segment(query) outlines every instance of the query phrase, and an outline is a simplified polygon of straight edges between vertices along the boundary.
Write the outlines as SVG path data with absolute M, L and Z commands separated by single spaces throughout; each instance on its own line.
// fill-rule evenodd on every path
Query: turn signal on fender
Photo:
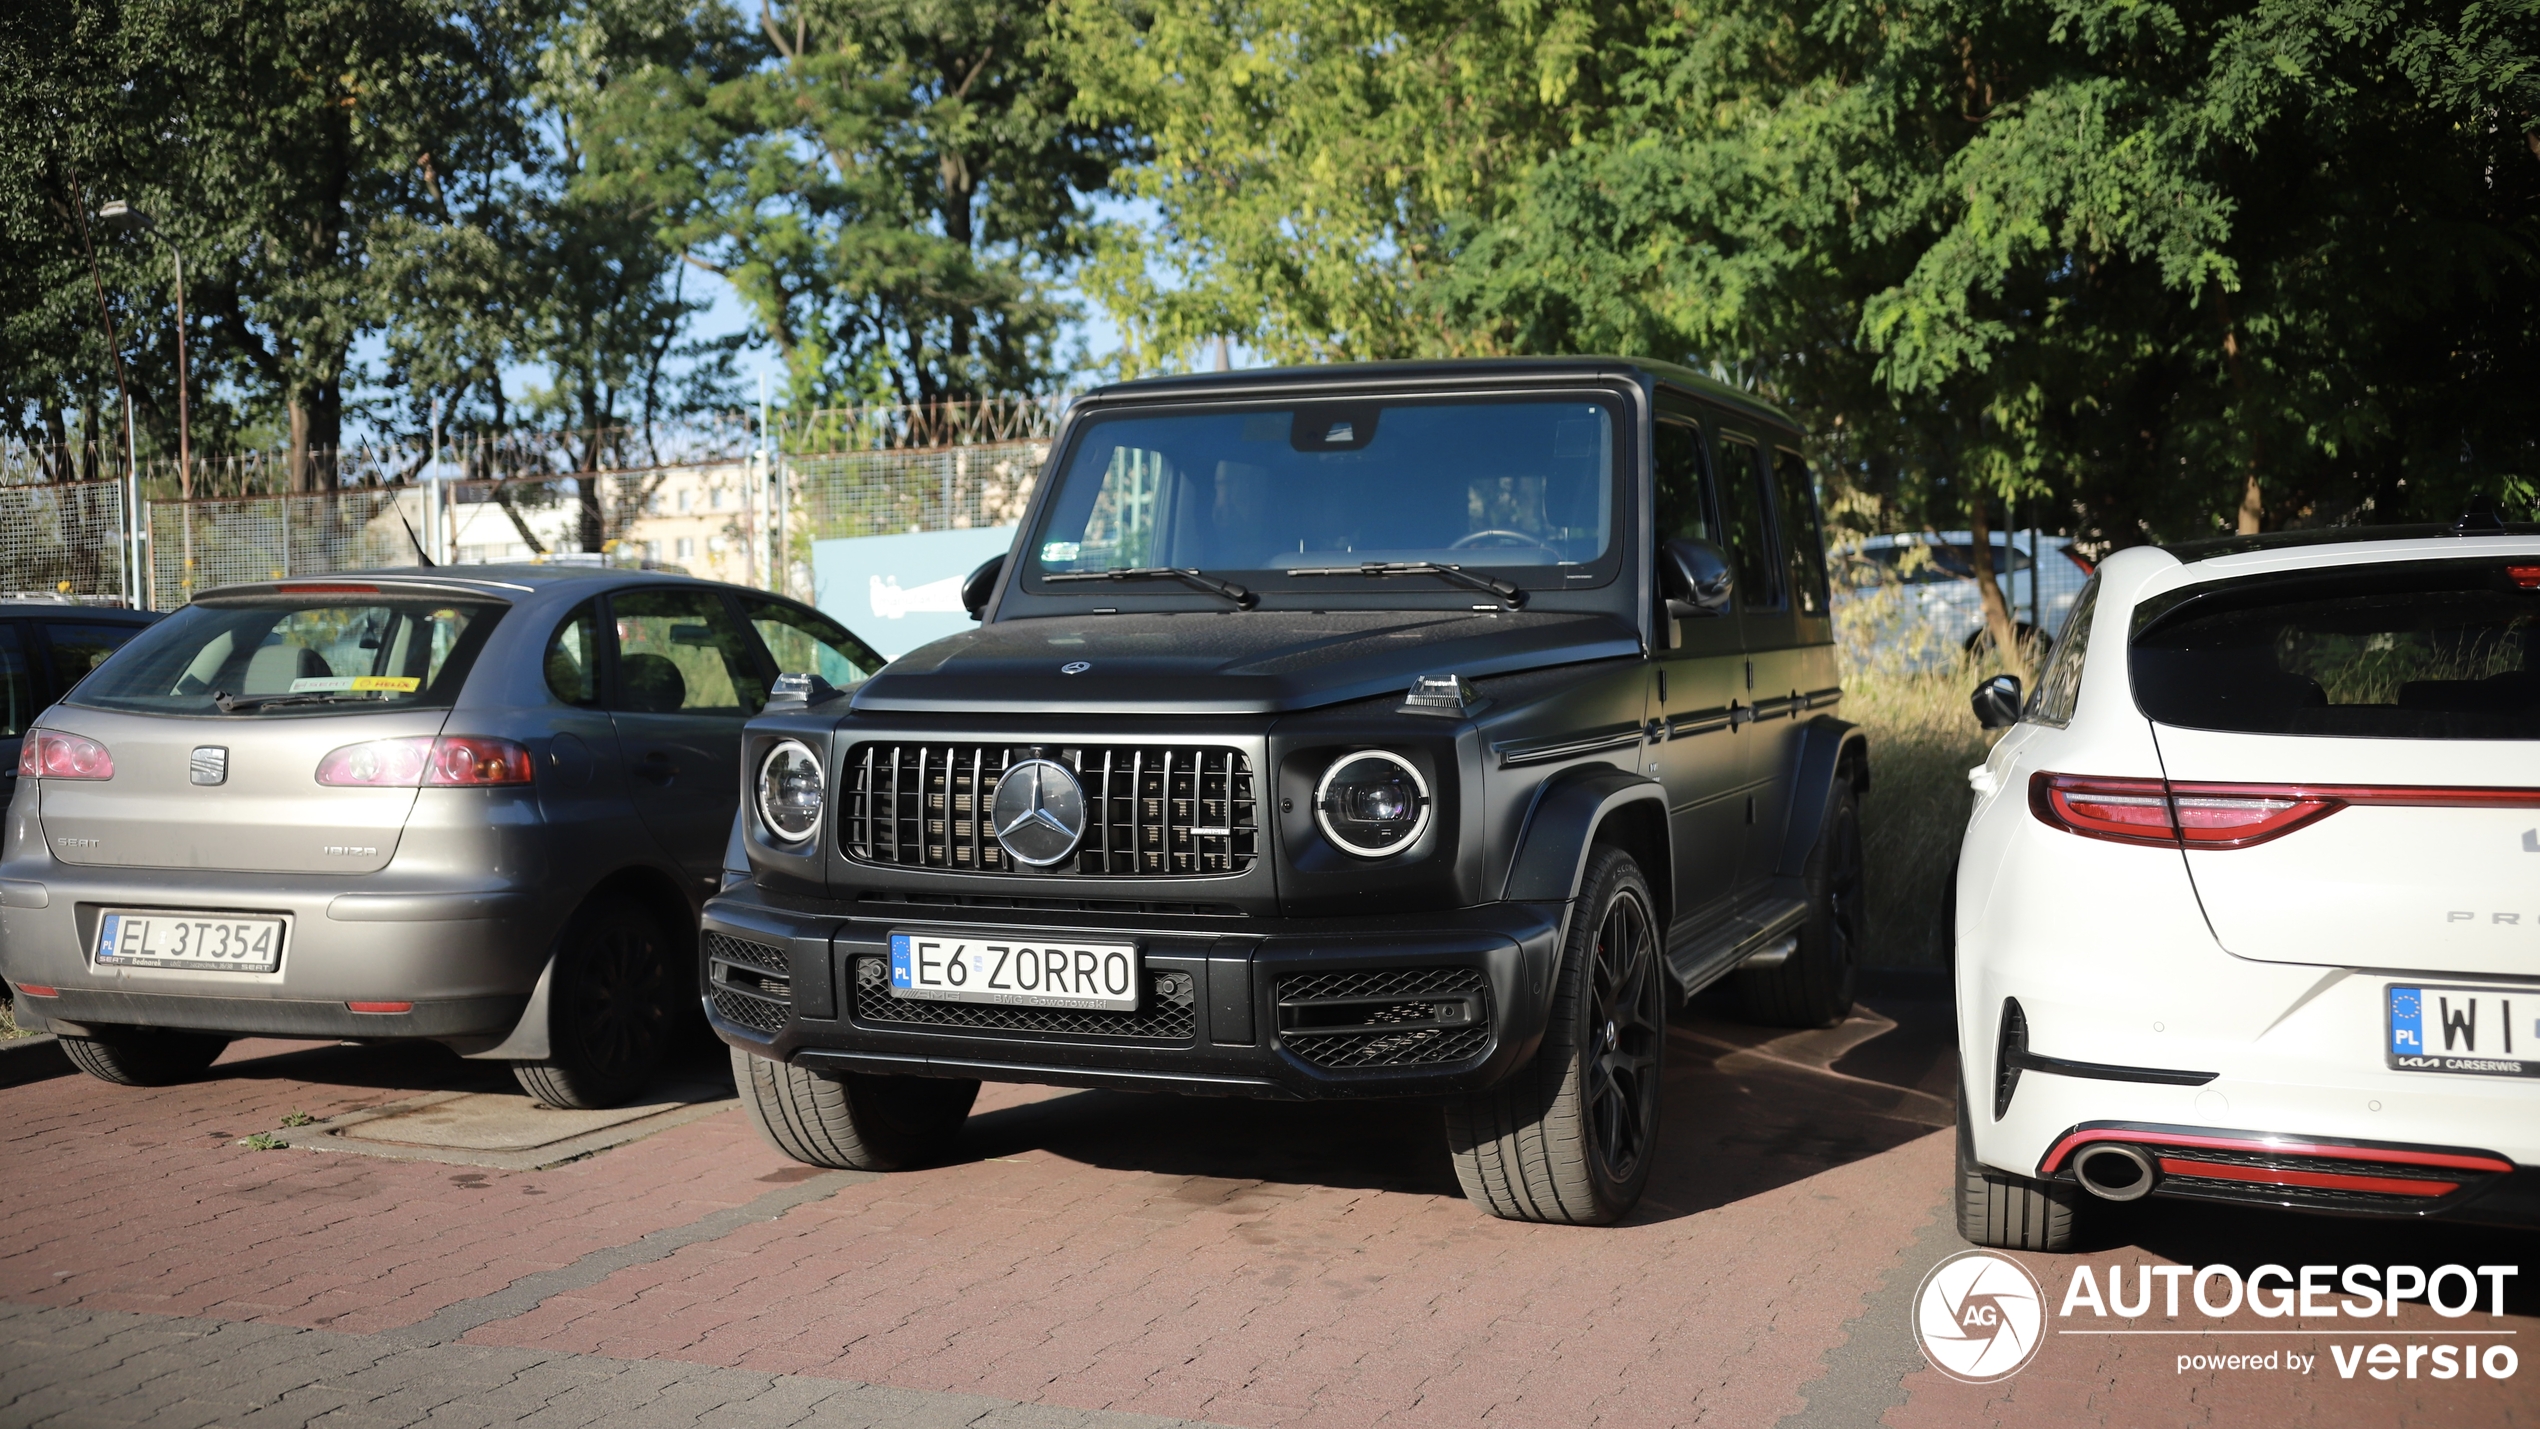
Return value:
M 532 784 L 534 768 L 528 748 L 512 740 L 487 736 L 442 736 L 379 740 L 341 747 L 325 755 L 317 768 L 316 783 L 336 787 L 484 787 Z

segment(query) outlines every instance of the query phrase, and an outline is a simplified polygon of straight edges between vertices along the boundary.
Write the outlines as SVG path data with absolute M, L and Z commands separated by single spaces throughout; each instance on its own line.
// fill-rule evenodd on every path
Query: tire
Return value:
M 1660 1121 L 1668 992 L 1648 885 L 1637 863 L 1619 848 L 1600 844 L 1593 850 L 1564 950 L 1544 1039 L 1532 1060 L 1498 1085 L 1451 1102 L 1444 1118 L 1457 1176 L 1468 1198 L 1500 1218 L 1551 1224 L 1609 1225 L 1628 1214 L 1642 1195 L 1653 1161 Z
M 142 1087 L 168 1086 L 193 1080 L 207 1070 L 229 1044 L 231 1038 L 218 1034 L 117 1027 L 82 1036 L 60 1035 L 57 1042 L 73 1065 L 95 1078 L 118 1085 Z
M 1732 979 L 1743 1018 L 1757 1024 L 1798 1028 L 1832 1027 L 1849 1016 L 1854 1003 L 1864 911 L 1863 863 L 1857 792 L 1840 770 L 1824 825 L 1805 867 L 1804 879 L 1809 901 L 1809 912 L 1799 931 L 1797 949 L 1780 966 L 1740 970 Z
M 654 1075 L 678 1025 L 679 1000 L 688 985 L 659 920 L 639 904 L 586 906 L 562 940 L 550 990 L 550 1057 L 512 1064 L 516 1080 L 531 1097 L 558 1109 L 598 1109 L 620 1105 Z
M 762 1058 L 735 1048 L 731 1052 L 733 1077 L 750 1119 L 771 1146 L 797 1162 L 834 1169 L 893 1171 L 943 1160 L 952 1152 L 982 1083 L 977 1080 L 819 1072 Z
M 1957 1097 L 1956 1157 L 1958 1230 L 1962 1238 L 1974 1246 L 2061 1254 L 2073 1249 L 2081 1195 L 2078 1188 L 2007 1173 L 1978 1163 L 1973 1149 L 1970 1112 L 1962 1075 Z

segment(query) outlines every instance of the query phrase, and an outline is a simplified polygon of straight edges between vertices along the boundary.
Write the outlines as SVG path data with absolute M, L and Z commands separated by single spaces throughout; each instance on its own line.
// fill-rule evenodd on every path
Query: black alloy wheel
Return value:
M 1594 945 L 1590 1034 L 1593 1050 L 1586 1063 L 1586 1097 L 1592 1151 L 1606 1180 L 1618 1185 L 1632 1183 L 1655 1145 L 1660 1097 L 1657 1079 L 1665 1030 L 1664 992 L 1653 920 L 1642 888 L 1624 887 L 1608 905 Z
M 563 1109 L 594 1109 L 618 1105 L 638 1090 L 670 1046 L 678 988 L 658 921 L 638 907 L 587 909 L 560 949 L 550 993 L 550 1057 L 539 1061 L 515 1063 L 516 1078 L 534 1098 Z
M 1567 934 L 1543 1036 L 1534 1057 L 1495 1085 L 1449 1102 L 1445 1123 L 1459 1181 L 1470 1199 L 1502 1218 L 1553 1224 L 1609 1225 L 1623 1218 L 1640 1199 L 1654 1163 L 1661 1119 L 1668 984 L 1663 970 L 1649 886 L 1636 860 L 1619 848 L 1601 844 L 1591 851 Z

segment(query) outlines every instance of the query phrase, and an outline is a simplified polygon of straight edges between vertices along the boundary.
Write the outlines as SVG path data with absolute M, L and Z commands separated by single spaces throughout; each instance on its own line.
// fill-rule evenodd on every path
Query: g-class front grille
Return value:
M 852 749 L 846 758 L 849 784 L 840 834 L 849 857 L 868 863 L 967 872 L 1174 877 L 1240 874 L 1251 868 L 1260 851 L 1256 777 L 1247 755 L 1225 747 L 1113 745 L 1052 746 L 870 742 Z M 1085 793 L 1086 825 L 1079 846 L 1065 862 L 1047 870 L 1030 869 L 1005 857 L 990 816 L 998 781 L 1008 767 L 1035 756 L 1056 760 L 1076 773 Z
M 1486 1051 L 1492 1041 L 1485 1001 L 1487 980 L 1481 970 L 1467 966 L 1292 975 L 1280 979 L 1276 989 L 1279 1041 L 1297 1056 L 1315 1065 L 1336 1069 L 1449 1064 L 1467 1060 Z
M 1195 979 L 1186 972 L 1149 970 L 1149 987 L 1136 1010 L 1108 1011 L 901 999 L 890 995 L 888 959 L 867 955 L 854 959 L 854 1020 L 865 1025 L 1021 1036 L 1098 1037 L 1184 1045 L 1193 1041 L 1197 1027 Z

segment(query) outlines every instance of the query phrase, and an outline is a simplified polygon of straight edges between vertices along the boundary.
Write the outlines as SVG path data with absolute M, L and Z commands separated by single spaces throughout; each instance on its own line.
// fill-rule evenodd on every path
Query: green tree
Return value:
M 751 15 L 752 37 L 619 85 L 590 127 L 592 191 L 622 194 L 651 213 L 662 243 L 732 283 L 786 362 L 793 400 L 810 404 L 890 398 L 924 404 L 1041 388 L 1054 377 L 1053 336 L 1065 313 L 1047 286 L 1082 254 L 1089 224 L 1084 195 L 1102 189 L 1127 143 L 1118 131 L 1071 119 L 1072 87 L 1042 59 L 1043 13 L 1022 0 L 812 0 Z

